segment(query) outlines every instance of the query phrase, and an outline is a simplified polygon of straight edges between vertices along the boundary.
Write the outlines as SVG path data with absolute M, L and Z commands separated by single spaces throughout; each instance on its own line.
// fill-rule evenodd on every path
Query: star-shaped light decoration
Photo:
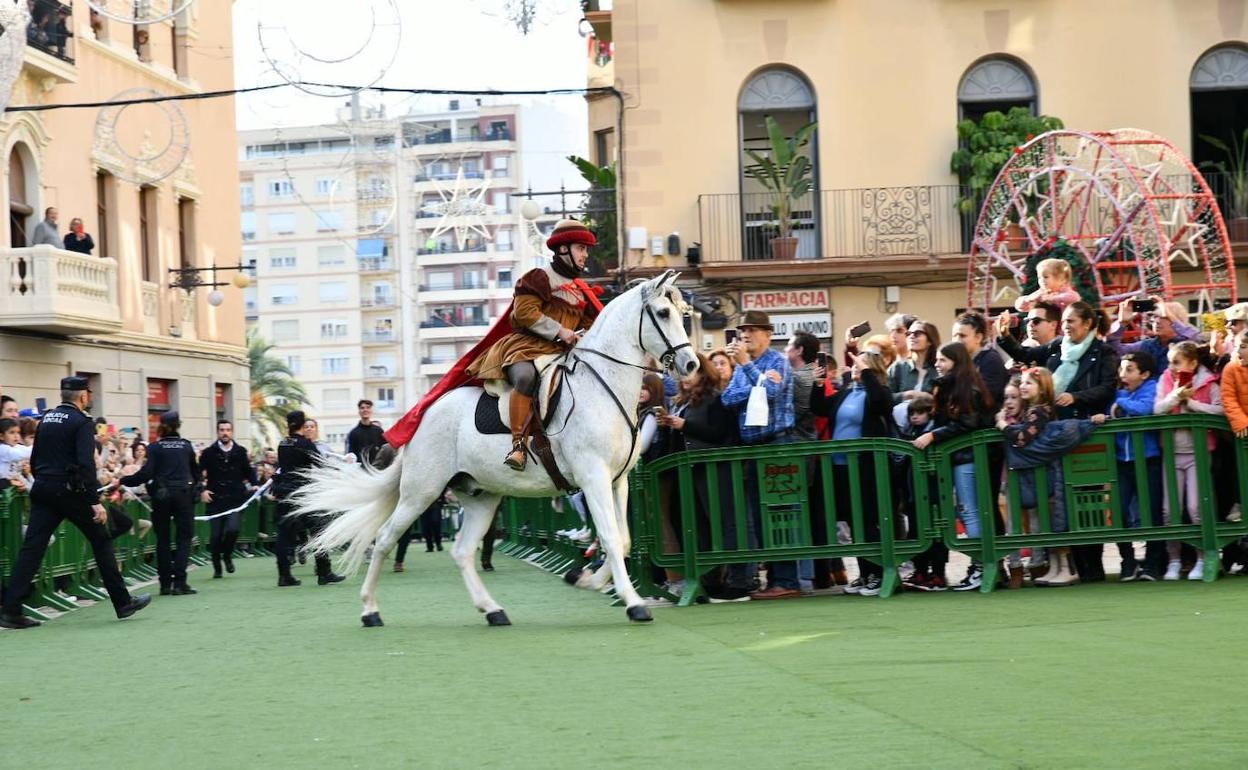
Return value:
M 1167 236 L 1168 246 L 1174 246 L 1176 241 L 1187 240 L 1187 250 L 1181 247 L 1168 250 L 1167 261 L 1172 264 L 1180 258 L 1194 268 L 1200 267 L 1200 261 L 1195 242 L 1201 239 L 1208 226 L 1198 221 L 1189 220 L 1186 202 L 1179 200 L 1173 202 L 1172 216 L 1168 219 L 1159 219 Z
M 455 230 L 458 245 L 464 244 L 466 234 L 470 232 L 478 234 L 486 240 L 493 240 L 485 226 L 482 217 L 495 212 L 494 206 L 484 203 L 484 198 L 489 186 L 489 179 L 483 179 L 481 186 L 474 190 L 467 188 L 463 167 L 460 166 L 452 189 L 439 189 L 440 201 L 422 205 L 423 210 L 441 217 L 429 237 L 431 241 L 449 230 Z

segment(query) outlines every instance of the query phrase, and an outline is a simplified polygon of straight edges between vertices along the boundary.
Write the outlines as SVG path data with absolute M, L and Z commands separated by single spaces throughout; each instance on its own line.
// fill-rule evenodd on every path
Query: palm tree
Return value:
M 254 328 L 247 331 L 247 341 L 250 372 L 250 395 L 252 419 L 256 437 L 262 438 L 267 445 L 271 440 L 285 435 L 286 415 L 295 408 L 309 403 L 305 388 L 294 378 L 294 374 L 287 365 L 271 352 L 274 346 L 262 338 Z

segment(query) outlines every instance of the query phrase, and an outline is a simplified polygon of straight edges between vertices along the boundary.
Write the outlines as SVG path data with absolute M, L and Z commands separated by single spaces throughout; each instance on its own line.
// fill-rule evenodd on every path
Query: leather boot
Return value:
M 504 460 L 504 464 L 517 471 L 524 471 L 527 460 L 524 438 L 532 411 L 532 399 L 516 391 L 512 391 L 509 407 L 509 418 L 513 442 L 512 450 Z
M 1050 552 L 1050 571 L 1043 579 L 1035 581 L 1039 585 L 1054 587 L 1059 587 L 1071 585 L 1078 583 L 1080 579 L 1074 568 L 1072 550 L 1068 547 L 1055 549 Z
M 213 576 L 214 579 L 219 579 L 223 577 L 222 566 L 222 561 L 220 556 L 216 554 L 212 554 Z
M 1007 569 L 1009 574 L 1008 581 L 1008 587 L 1011 589 L 1018 589 L 1023 587 L 1024 581 L 1024 572 L 1023 568 L 1020 564 L 1019 566 L 1011 566 Z

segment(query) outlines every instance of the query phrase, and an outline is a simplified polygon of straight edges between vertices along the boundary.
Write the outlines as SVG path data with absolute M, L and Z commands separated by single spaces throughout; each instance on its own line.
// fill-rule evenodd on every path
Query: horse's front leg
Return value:
M 625 552 L 621 546 L 627 539 L 626 529 L 622 532 L 618 522 L 615 496 L 609 473 L 605 467 L 587 476 L 594 480 L 584 488 L 588 505 L 598 531 L 599 540 L 611 572 L 615 577 L 616 596 L 624 602 L 629 619 L 636 621 L 650 621 L 652 617 L 644 602 L 631 584 L 625 564 Z

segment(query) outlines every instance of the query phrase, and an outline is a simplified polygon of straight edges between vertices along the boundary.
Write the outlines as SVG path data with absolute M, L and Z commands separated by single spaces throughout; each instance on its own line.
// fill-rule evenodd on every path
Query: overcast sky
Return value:
M 586 87 L 586 41 L 576 33 L 581 14 L 578 0 L 539 0 L 539 21 L 525 36 L 500 13 L 504 0 L 238 0 L 234 3 L 235 77 L 237 88 L 264 85 L 288 79 L 356 85 L 370 84 L 411 88 L 527 90 Z M 526 158 L 546 157 L 550 164 L 526 160 L 526 173 L 536 185 L 551 184 L 556 167 L 571 185 L 578 175 L 562 173 L 562 155 L 586 153 L 586 106 L 581 95 L 543 98 L 544 107 L 521 131 L 544 141 L 526 149 Z M 292 87 L 238 97 L 237 128 L 278 128 L 331 122 L 344 97 L 313 96 Z M 449 96 L 384 96 L 391 115 L 417 110 L 444 110 Z M 523 97 L 506 97 L 506 103 L 526 103 Z

